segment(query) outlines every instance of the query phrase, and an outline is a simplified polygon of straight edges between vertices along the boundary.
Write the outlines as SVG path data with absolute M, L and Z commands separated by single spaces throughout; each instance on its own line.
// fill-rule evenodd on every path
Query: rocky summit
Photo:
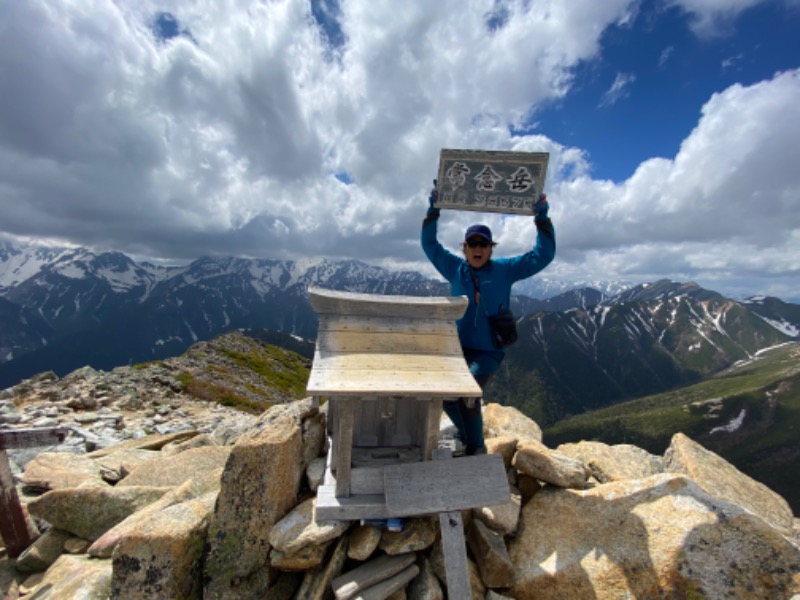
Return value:
M 178 359 L 104 372 L 84 368 L 60 379 L 46 373 L 2 392 L 0 414 L 1 430 L 58 426 L 70 431 L 63 445 L 8 452 L 18 491 L 37 539 L 15 559 L 4 552 L 0 562 L 0 588 L 7 599 L 295 599 L 351 598 L 434 599 L 448 597 L 440 522 L 431 516 L 404 519 L 401 530 L 391 530 L 374 523 L 314 520 L 315 494 L 324 474 L 327 441 L 326 404 L 292 396 L 292 361 L 236 337 L 201 346 Z M 507 469 L 510 502 L 461 512 L 472 599 L 595 598 L 800 598 L 800 527 L 785 500 L 683 434 L 676 434 L 664 455 L 655 456 L 637 447 L 587 441 L 550 448 L 543 443 L 539 426 L 515 409 L 490 403 L 484 408 L 488 451 L 501 456 Z M 266 395 L 264 380 L 249 380 L 269 362 L 287 385 Z M 206 391 L 206 400 L 190 391 Z

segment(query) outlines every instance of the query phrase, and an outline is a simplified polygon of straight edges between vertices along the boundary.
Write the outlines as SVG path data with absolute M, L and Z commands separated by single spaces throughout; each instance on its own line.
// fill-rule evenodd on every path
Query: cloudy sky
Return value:
M 800 302 L 800 4 L 800 0 L 278 0 L 251 1 L 27 0 L 0 2 L 0 235 L 120 250 L 135 256 L 177 261 L 218 254 L 287 259 L 308 257 L 349 258 L 433 274 L 419 247 L 418 233 L 442 147 L 550 152 L 546 186 L 559 243 L 556 261 L 541 276 L 560 281 L 689 279 L 736 297 L 762 293 Z M 481 219 L 494 228 L 500 256 L 528 249 L 535 234 L 531 218 L 445 211 L 440 222 L 441 240 L 456 249 L 466 225 Z

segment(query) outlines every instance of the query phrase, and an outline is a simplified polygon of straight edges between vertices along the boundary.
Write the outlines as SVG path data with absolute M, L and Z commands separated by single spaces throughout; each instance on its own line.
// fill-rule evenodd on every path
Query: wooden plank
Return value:
M 443 400 L 440 398 L 433 398 L 428 401 L 427 409 L 425 412 L 425 422 L 424 431 L 425 439 L 422 446 L 422 450 L 423 460 L 427 461 L 432 459 L 432 453 L 437 448 L 440 432 L 440 425 L 443 406 Z
M 13 449 L 19 449 L 53 445 L 63 442 L 67 434 L 67 430 L 62 428 L 31 428 L 25 429 L 7 430 L 0 432 L 0 450 Z
M 336 431 L 334 437 L 334 442 L 336 446 L 336 460 L 335 464 L 336 486 L 336 497 L 346 497 L 350 495 L 351 452 L 352 448 L 354 417 L 354 398 L 350 397 L 330 399 L 337 404 L 337 416 Z
M 315 517 L 316 521 L 339 520 L 384 519 L 394 516 L 408 516 L 390 514 L 385 503 L 385 498 L 383 494 L 364 494 L 347 497 L 337 497 L 335 493 L 335 487 L 326 482 L 325 485 L 319 487 L 317 491 L 317 500 L 315 508 Z
M 444 376 L 440 373 L 424 371 L 417 372 L 405 371 L 349 370 L 329 370 L 315 367 L 312 371 L 306 388 L 310 395 L 319 395 L 336 396 L 349 395 L 362 396 L 367 395 L 418 396 L 439 397 L 443 398 L 466 397 L 478 398 L 482 396 L 482 391 L 466 368 L 463 373 L 455 373 Z
M 439 319 L 432 319 L 426 318 L 414 319 L 386 316 L 361 316 L 328 314 L 320 316 L 319 320 L 318 331 L 331 332 L 350 332 L 354 331 L 376 333 L 386 333 L 403 332 L 430 335 L 450 335 L 457 332 L 455 321 L 447 321 Z
M 17 558 L 35 539 L 20 501 L 14 481 L 6 451 L 4 449 L 0 451 L 0 533 L 11 558 Z
M 419 353 L 398 354 L 394 353 L 364 353 L 322 352 L 316 351 L 314 358 L 314 367 L 331 370 L 341 370 L 354 369 L 358 370 L 405 371 L 426 371 L 442 373 L 459 373 L 467 368 L 465 360 L 461 351 L 454 355 L 434 355 Z
M 353 441 L 353 446 L 366 447 L 375 447 L 379 446 L 380 415 L 378 397 L 368 399 L 360 397 L 356 399 Z
M 445 569 L 446 584 L 449 598 L 471 598 L 471 591 L 470 580 L 467 562 L 466 544 L 464 534 L 462 517 L 460 511 L 439 512 L 439 520 Z M 452 453 L 449 449 L 435 449 L 432 453 L 432 460 L 449 462 L 452 458 Z
M 417 447 L 371 447 L 367 448 L 359 447 L 354 447 L 352 451 L 352 457 L 351 462 L 354 469 L 357 467 L 383 467 L 395 464 L 415 462 L 420 462 L 422 459 L 421 449 Z
M 362 315 L 367 316 L 389 316 L 407 318 L 434 318 L 448 320 L 456 320 L 462 317 L 468 305 L 467 296 L 449 297 L 419 297 L 413 296 L 365 294 L 330 290 L 310 285 L 308 289 L 309 300 L 315 311 L 320 314 Z
M 350 492 L 351 496 L 361 495 L 384 494 L 384 480 L 383 467 L 360 467 L 351 470 Z
M 464 457 L 448 461 L 440 460 L 403 465 L 388 466 L 384 470 L 384 487 L 387 506 L 392 513 L 402 511 L 408 514 L 429 514 L 505 503 L 511 500 L 504 464 L 500 455 L 490 455 Z
M 462 353 L 457 336 L 432 335 L 409 332 L 390 332 L 330 331 L 322 331 L 317 334 L 316 347 L 320 352 L 343 353 L 423 354 L 451 356 L 457 356 Z
M 413 551 L 404 554 L 392 555 L 383 555 L 367 562 L 336 578 L 332 582 L 332 589 L 337 600 L 347 600 L 359 592 L 380 582 L 390 578 L 404 570 L 416 561 L 416 555 Z
M 384 494 L 384 468 L 390 465 L 420 462 L 422 458 L 421 448 L 386 447 L 362 448 L 354 447 L 352 451 L 350 482 L 350 496 L 361 494 Z
M 467 562 L 467 556 L 462 517 L 460 511 L 439 512 L 439 520 L 445 567 L 446 584 L 449 598 L 471 598 L 470 580 Z
M 419 568 L 415 563 L 398 574 L 363 591 L 352 600 L 385 600 L 402 588 L 419 574 Z

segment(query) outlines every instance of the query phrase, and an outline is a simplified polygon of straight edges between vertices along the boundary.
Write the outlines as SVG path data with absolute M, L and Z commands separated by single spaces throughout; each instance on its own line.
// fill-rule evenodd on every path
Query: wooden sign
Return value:
M 438 179 L 438 198 L 435 207 L 459 210 L 532 215 L 534 204 L 543 191 L 549 157 L 549 153 L 441 149 Z

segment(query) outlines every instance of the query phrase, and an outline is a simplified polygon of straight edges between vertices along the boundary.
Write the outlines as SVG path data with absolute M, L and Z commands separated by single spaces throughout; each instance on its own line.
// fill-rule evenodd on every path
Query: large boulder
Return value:
M 118 600 L 149 600 L 153 598 L 198 598 L 202 589 L 202 573 L 201 562 L 209 516 L 213 509 L 217 492 L 210 492 L 204 496 L 171 506 L 160 512 L 152 514 L 148 521 L 139 521 L 138 527 L 130 529 L 117 546 L 113 554 L 112 597 Z
M 87 553 L 91 556 L 101 558 L 110 558 L 118 543 L 126 537 L 142 530 L 158 513 L 175 504 L 179 504 L 204 495 L 210 492 L 219 491 L 222 468 L 220 468 L 205 474 L 197 479 L 192 479 L 173 489 L 156 501 L 137 511 L 104 533 L 88 548 Z
M 764 520 L 740 507 L 710 495 L 694 482 L 680 475 L 665 473 L 642 479 L 609 483 L 584 491 L 563 489 L 547 486 L 533 497 L 523 510 L 520 531 L 509 547 L 509 554 L 516 567 L 517 581 L 509 593 L 514 599 L 613 598 L 633 597 L 638 598 L 735 598 L 740 599 L 787 598 L 800 591 L 800 551 Z
M 153 487 L 137 486 L 135 487 L 85 487 L 54 490 L 30 501 L 27 506 L 30 514 L 45 521 L 53 526 L 87 540 L 94 540 L 138 510 L 159 499 L 172 489 L 168 487 Z
M 485 437 L 511 437 L 520 442 L 531 440 L 542 442 L 543 436 L 539 425 L 516 408 L 495 403 L 488 403 L 482 409 Z
M 274 524 L 269 534 L 269 541 L 272 546 L 283 553 L 290 554 L 296 553 L 304 547 L 320 545 L 339 537 L 349 528 L 351 522 L 342 520 L 330 521 L 317 521 L 314 516 L 316 500 L 312 498 L 301 503 L 279 521 Z
M 67 599 L 94 600 L 107 600 L 110 596 L 112 572 L 112 565 L 110 560 L 101 560 L 91 559 L 85 556 L 76 556 L 64 554 L 47 570 L 42 579 L 30 592 L 26 597 L 32 600 L 62 600 Z
M 228 446 L 204 446 L 183 451 L 179 454 L 168 454 L 149 461 L 137 467 L 116 486 L 178 486 L 191 479 L 200 477 L 205 473 L 224 467 L 232 448 Z
M 591 475 L 600 483 L 642 478 L 664 472 L 664 462 L 662 457 L 653 455 L 638 447 L 628 444 L 609 445 L 601 442 L 593 441 L 583 441 L 576 443 L 560 444 L 555 451 L 566 456 L 579 460 L 584 463 Z
M 763 484 L 746 475 L 716 454 L 708 450 L 681 433 L 673 435 L 670 446 L 665 453 L 665 468 L 669 471 L 685 474 L 697 483 L 711 495 L 734 503 L 758 515 L 791 537 L 793 530 L 794 518 L 791 508 L 786 500 Z
M 220 491 L 208 532 L 208 554 L 205 565 L 205 584 L 203 597 L 208 600 L 263 598 L 276 579 L 276 574 L 269 564 L 270 545 L 269 538 L 271 527 L 295 506 L 300 483 L 305 469 L 303 448 L 302 423 L 305 415 L 314 416 L 319 411 L 306 403 L 301 407 L 280 405 L 273 407 L 262 416 L 253 428 L 239 437 L 231 452 L 223 473 Z
M 104 487 L 108 487 L 107 483 L 103 481 L 101 473 L 101 466 L 95 461 L 85 455 L 78 455 L 66 452 L 42 452 L 27 464 L 21 478 L 23 489 L 36 493 L 42 493 L 47 491 L 76 487 L 87 484 Z

